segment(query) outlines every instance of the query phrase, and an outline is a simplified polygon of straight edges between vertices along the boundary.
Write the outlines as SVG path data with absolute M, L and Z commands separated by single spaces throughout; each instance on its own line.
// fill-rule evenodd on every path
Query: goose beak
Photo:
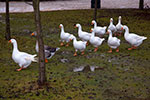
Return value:
M 8 43 L 11 43 L 11 40 L 9 40 Z
M 36 34 L 32 33 L 31 36 L 34 36 Z
M 91 28 L 90 32 L 94 31 L 92 30 Z
M 107 34 L 109 34 L 108 30 L 106 33 Z
M 123 27 L 121 27 L 121 30 L 123 30 Z
M 95 23 L 91 22 L 91 26 L 92 25 Z
M 60 24 L 59 27 L 60 28 L 61 28 Z
M 74 26 L 74 28 L 77 28 L 77 26 Z

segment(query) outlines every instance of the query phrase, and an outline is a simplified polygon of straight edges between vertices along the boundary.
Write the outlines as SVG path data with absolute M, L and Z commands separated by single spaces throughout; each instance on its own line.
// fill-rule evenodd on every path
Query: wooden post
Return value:
M 6 40 L 10 40 L 11 38 L 10 30 L 10 26 L 9 13 L 9 0 L 6 0 L 6 27 L 5 38 Z
M 41 1 L 38 0 L 33 0 L 33 5 L 35 18 L 35 22 L 36 26 L 37 35 L 39 50 L 39 70 L 38 85 L 40 86 L 45 84 L 46 80 L 46 75 L 45 60 L 44 45 L 41 31 L 41 27 L 40 14 L 39 2 Z

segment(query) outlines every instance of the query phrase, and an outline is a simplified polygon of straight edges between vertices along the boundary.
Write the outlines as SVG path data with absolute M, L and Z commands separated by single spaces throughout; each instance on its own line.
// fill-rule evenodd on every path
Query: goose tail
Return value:
M 38 62 L 38 58 L 36 56 L 38 55 L 36 54 L 32 55 L 29 57 L 24 58 L 27 60 L 30 60 L 34 62 Z

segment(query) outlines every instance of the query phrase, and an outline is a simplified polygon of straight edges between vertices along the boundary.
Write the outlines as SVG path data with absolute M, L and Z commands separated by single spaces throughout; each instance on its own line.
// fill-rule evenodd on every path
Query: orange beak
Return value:
M 91 25 L 95 24 L 91 22 Z
M 123 27 L 121 27 L 121 30 L 123 30 Z
M 91 28 L 90 32 L 94 31 L 92 30 Z
M 72 39 L 68 40 L 71 41 L 72 41 Z
M 108 30 L 106 33 L 107 34 L 109 34 Z
M 9 40 L 8 43 L 11 43 L 11 40 Z
M 34 36 L 36 34 L 32 33 L 31 36 Z
M 59 27 L 60 28 L 61 28 L 60 24 Z
M 74 28 L 77 28 L 77 26 L 74 26 Z

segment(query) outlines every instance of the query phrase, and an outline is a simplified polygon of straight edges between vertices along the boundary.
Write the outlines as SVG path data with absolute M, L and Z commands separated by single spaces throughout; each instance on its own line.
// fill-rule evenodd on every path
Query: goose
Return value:
M 113 18 L 110 18 L 110 26 L 109 24 L 108 29 L 112 31 L 112 32 L 114 35 L 117 30 L 116 27 L 113 23 Z
M 129 28 L 125 25 L 121 28 L 124 29 L 125 29 L 124 37 L 126 41 L 130 44 L 131 44 L 132 47 L 127 49 L 130 50 L 135 49 L 144 42 L 142 41 L 148 38 L 147 37 L 136 35 L 138 34 L 133 33 L 129 33 Z
M 20 67 L 21 68 L 17 69 L 17 71 L 21 71 L 23 69 L 28 67 L 31 63 L 32 62 L 37 62 L 37 58 L 34 57 L 38 56 L 36 54 L 32 55 L 25 52 L 21 52 L 18 50 L 17 41 L 14 39 L 10 39 L 9 42 L 13 44 L 13 46 L 12 59 L 13 59 L 15 63 L 17 63 Z
M 94 25 L 94 29 L 95 33 L 96 33 L 101 36 L 103 36 L 106 32 L 106 30 L 107 26 L 102 27 L 98 26 L 97 25 L 96 21 L 94 19 L 91 23 L 91 25 Z
M 82 55 L 84 55 L 84 50 L 86 49 L 86 45 L 87 41 L 77 41 L 76 37 L 74 37 L 73 40 L 73 45 L 75 49 L 74 57 L 75 56 L 77 56 L 77 52 L 78 50 L 82 52 Z
M 121 33 L 124 31 L 120 29 L 124 26 L 121 24 L 121 16 L 119 16 L 118 20 L 118 24 L 116 25 L 117 33 L 119 33 L 121 36 Z
M 100 38 L 96 36 L 95 35 L 95 31 L 92 27 L 91 29 L 92 35 L 90 38 L 89 42 L 95 47 L 94 51 L 96 52 L 98 50 L 98 46 L 100 46 L 105 39 L 104 38 Z
M 63 46 L 65 41 L 66 42 L 67 42 L 66 46 L 69 46 L 69 42 L 74 38 L 74 35 L 67 33 L 64 31 L 64 27 L 62 23 L 61 25 L 60 23 L 59 28 L 61 28 L 60 39 L 61 37 L 61 44 L 59 45 Z
M 78 28 L 78 35 L 81 40 L 84 41 L 89 41 L 89 40 L 91 36 L 91 34 L 87 32 L 83 31 L 82 32 L 82 28 L 80 24 L 76 24 L 75 27 L 76 28 Z M 88 42 L 87 43 L 88 46 Z
M 107 52 L 112 53 L 112 49 L 116 49 L 116 52 L 119 52 L 120 41 L 121 40 L 116 37 L 114 37 L 112 36 L 112 32 L 113 31 L 109 30 L 106 32 L 109 34 L 108 41 L 107 40 L 108 45 L 110 48 L 111 49 Z
M 51 57 L 54 56 L 55 52 L 59 50 L 61 48 L 57 47 L 56 48 L 46 45 L 44 45 L 44 49 L 45 57 L 45 62 L 49 62 L 48 61 L 47 59 L 53 58 Z M 36 40 L 36 44 L 35 49 L 38 54 L 39 51 L 38 40 Z M 33 36 L 37 36 L 37 32 L 35 31 L 30 35 Z

